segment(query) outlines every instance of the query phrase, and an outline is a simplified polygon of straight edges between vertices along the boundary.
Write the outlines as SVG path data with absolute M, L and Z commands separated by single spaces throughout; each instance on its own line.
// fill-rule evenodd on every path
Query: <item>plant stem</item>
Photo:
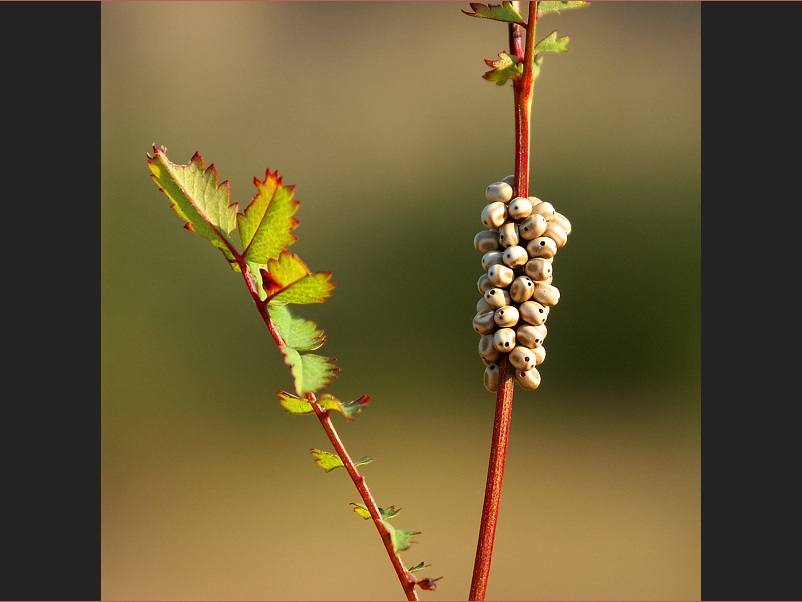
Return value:
M 499 367 L 499 381 L 493 432 L 484 501 L 469 600 L 484 600 L 487 586 L 499 509 L 504 469 L 511 417 L 514 385 L 514 377 L 506 355 Z
M 515 119 L 515 183 L 516 195 L 525 197 L 529 195 L 531 110 L 534 94 L 534 81 L 533 70 L 535 55 L 534 50 L 537 20 L 537 2 L 529 2 L 529 12 L 525 48 L 521 48 L 521 26 L 514 24 L 510 24 L 512 42 L 511 51 L 523 61 L 523 72 L 521 78 L 513 80 Z
M 305 395 L 328 437 L 360 495 L 382 540 L 392 565 L 404 591 L 407 600 L 412 601 L 419 600 L 415 588 L 416 580 L 406 571 L 399 556 L 396 552 L 390 533 L 383 525 L 380 511 L 364 479 L 351 459 L 330 418 L 329 411 L 324 409 L 317 401 L 316 396 L 310 392 Z M 243 260 L 240 264 L 241 272 L 259 312 L 277 346 L 285 348 L 286 344 L 268 313 L 268 304 L 260 299 L 257 288 L 251 277 Z
M 415 588 L 415 582 L 405 569 L 399 556 L 395 551 L 391 536 L 388 530 L 383 526 L 380 511 L 368 488 L 364 478 L 360 474 L 347 452 L 334 427 L 328 412 L 321 407 L 316 401 L 314 394 L 308 392 L 307 397 L 338 455 L 342 460 L 346 469 L 360 494 L 381 537 L 391 562 L 408 600 L 419 600 Z
M 488 581 L 498 516 L 511 419 L 514 384 L 513 370 L 506 354 L 499 367 L 499 384 L 497 390 L 496 409 L 483 508 L 469 599 L 473 601 L 484 600 Z M 510 24 L 509 29 L 510 52 L 523 61 L 524 68 L 521 78 L 513 80 L 515 124 L 515 195 L 526 197 L 529 192 L 529 176 L 531 111 L 534 89 L 533 67 L 534 63 L 534 45 L 537 17 L 537 2 L 529 2 L 529 11 L 525 47 L 522 42 L 522 25 Z M 517 11 L 519 2 L 513 2 L 513 6 Z

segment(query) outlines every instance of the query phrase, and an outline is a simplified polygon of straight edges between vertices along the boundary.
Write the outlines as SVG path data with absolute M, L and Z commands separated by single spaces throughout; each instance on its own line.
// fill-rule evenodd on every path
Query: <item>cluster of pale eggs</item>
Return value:
M 499 383 L 499 365 L 506 354 L 514 370 L 515 379 L 524 389 L 533 390 L 540 385 L 541 377 L 537 368 L 545 359 L 544 340 L 547 334 L 546 321 L 551 307 L 557 304 L 560 298 L 560 291 L 553 284 L 553 261 L 558 249 L 565 245 L 571 229 L 570 221 L 555 210 L 552 204 L 533 196 L 523 197 L 515 196 L 513 175 L 491 184 L 486 189 L 487 204 L 482 211 L 481 220 L 486 229 L 477 233 L 474 239 L 474 248 L 482 254 L 481 264 L 485 272 L 476 283 L 482 296 L 477 305 L 472 327 L 480 336 L 478 351 L 485 365 L 484 386 L 489 392 L 497 391 Z

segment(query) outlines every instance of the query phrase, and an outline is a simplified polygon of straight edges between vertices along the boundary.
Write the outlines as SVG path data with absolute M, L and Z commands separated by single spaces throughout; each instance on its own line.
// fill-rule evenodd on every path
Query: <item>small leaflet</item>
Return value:
M 344 463 L 340 457 L 331 453 L 319 450 L 312 448 L 314 449 L 310 449 L 310 453 L 316 457 L 315 463 L 322 467 L 327 473 L 339 467 L 344 467 Z
M 441 577 L 435 578 L 431 578 L 417 579 L 412 573 L 431 567 L 423 562 L 421 562 L 416 565 L 407 569 L 407 577 L 417 586 L 424 590 L 431 591 L 435 591 L 437 588 L 436 582 L 443 578 Z
M 370 396 L 364 395 L 356 399 L 348 402 L 339 402 L 339 408 L 345 418 L 350 421 L 358 414 L 370 404 Z
M 406 550 L 410 547 L 412 543 L 418 543 L 414 540 L 414 536 L 421 534 L 421 532 L 395 529 L 390 523 L 383 519 L 382 523 L 388 531 L 390 533 L 395 552 L 398 553 Z
M 336 411 L 341 413 L 349 421 L 353 420 L 353 417 L 369 404 L 370 396 L 363 396 L 351 402 L 342 402 L 338 399 L 328 394 L 324 394 L 316 401 L 325 411 Z M 289 413 L 298 414 L 312 414 L 314 411 L 309 401 L 291 394 L 285 391 L 277 391 L 280 403 Z
M 432 565 L 425 565 L 423 561 L 421 561 L 421 562 L 414 566 L 407 569 L 408 572 L 413 573 L 420 570 L 430 567 Z
M 299 396 L 303 396 L 307 393 L 313 393 L 325 387 L 337 377 L 337 372 L 341 369 L 333 364 L 337 359 L 310 353 L 301 354 L 294 349 L 287 347 L 278 347 L 284 358 L 284 363 L 290 367 L 294 382 L 295 391 Z
M 556 30 L 544 38 L 536 44 L 535 49 L 536 53 L 547 52 L 569 52 L 567 45 L 570 39 L 568 36 L 563 37 L 558 39 Z
M 470 7 L 475 12 L 461 11 L 466 15 L 474 17 L 485 18 L 508 23 L 526 24 L 522 17 L 510 1 L 503 1 L 501 5 L 495 4 L 491 4 L 487 5 L 478 3 L 470 3 Z
M 538 18 L 545 14 L 553 12 L 559 13 L 561 10 L 565 10 L 585 7 L 590 5 L 590 2 L 582 1 L 560 1 L 556 2 L 550 1 L 542 1 L 537 3 Z
M 354 503 L 352 502 L 348 504 L 352 506 L 354 512 L 362 517 L 366 520 L 370 519 L 371 517 L 366 505 L 359 503 Z
M 390 520 L 400 513 L 401 509 L 396 509 L 391 505 L 388 509 L 378 508 L 381 517 L 385 520 Z M 353 511 L 366 519 L 370 519 L 371 517 L 367 507 L 361 503 L 352 503 L 348 504 L 353 507 Z
M 301 351 L 310 351 L 320 348 L 324 343 L 326 339 L 324 331 L 318 329 L 314 322 L 293 315 L 287 305 L 273 305 L 268 307 L 268 312 L 280 335 L 288 347 Z
M 505 52 L 500 52 L 498 60 L 484 59 L 485 63 L 493 69 L 484 73 L 482 76 L 485 80 L 494 81 L 498 86 L 506 84 L 509 79 L 517 79 L 521 77 L 523 73 L 524 66 L 520 59 L 514 55 L 510 55 Z
M 335 285 L 329 281 L 332 276 L 331 272 L 322 272 L 310 273 L 305 263 L 296 255 L 285 249 L 277 257 L 269 259 L 265 267 L 260 270 L 265 297 L 271 304 L 284 303 L 304 304 L 324 302 L 330 295 Z
M 307 400 L 299 398 L 291 394 L 284 391 L 278 391 L 279 400 L 280 404 L 288 413 L 301 415 L 315 413 L 311 405 Z
M 395 552 L 398 553 L 409 548 L 412 543 L 417 543 L 413 538 L 422 532 L 395 529 L 388 521 L 399 513 L 400 509 L 396 510 L 393 506 L 386 510 L 379 508 L 382 518 L 381 522 L 391 536 Z M 353 508 L 354 512 L 366 519 L 371 518 L 366 506 L 360 503 L 349 503 Z
M 316 457 L 315 463 L 324 468 L 325 472 L 330 472 L 336 468 L 345 466 L 343 460 L 338 455 L 312 448 L 309 452 Z M 374 460 L 366 456 L 353 462 L 356 467 L 368 464 Z
M 386 509 L 380 508 L 379 509 L 383 519 L 388 520 L 392 519 L 400 513 L 401 509 L 397 509 L 396 510 L 394 506 L 390 506 L 390 507 Z

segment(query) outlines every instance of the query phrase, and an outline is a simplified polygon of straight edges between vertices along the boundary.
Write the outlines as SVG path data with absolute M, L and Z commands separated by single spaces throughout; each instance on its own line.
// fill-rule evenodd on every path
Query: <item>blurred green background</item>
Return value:
M 472 329 L 481 265 L 473 244 L 487 185 L 513 172 L 512 90 L 483 80 L 484 61 L 508 49 L 505 25 L 464 15 L 468 2 L 102 2 L 102 232 L 102 599 L 107 600 L 398 600 L 404 597 L 373 526 L 350 511 L 357 492 L 343 470 L 326 474 L 314 464 L 309 448 L 332 449 L 315 418 L 285 415 L 274 392 L 292 387 L 291 379 L 243 284 L 208 241 L 187 232 L 149 176 L 146 159 L 152 144 L 167 147 L 172 162 L 185 164 L 197 150 L 231 184 L 232 198 L 242 209 L 255 193 L 253 178 L 277 169 L 300 201 L 294 250 L 314 270 L 332 271 L 336 288 L 327 304 L 296 307 L 329 334 L 321 353 L 339 358 L 340 376 L 327 390 L 344 400 L 368 393 L 372 405 L 352 423 L 334 418 L 352 457 L 375 457 L 362 471 L 380 506 L 402 508 L 394 526 L 423 532 L 403 560 L 432 565 L 420 575 L 443 578 L 422 600 L 467 600 L 482 505 L 495 398 L 483 388 L 477 335 Z M 569 53 L 546 55 L 534 95 L 531 191 L 571 219 L 574 232 L 553 263 L 561 300 L 550 316 L 542 385 L 535 392 L 516 391 L 503 494 L 487 600 L 696 600 L 700 599 L 701 172 L 700 2 L 599 2 L 542 19 L 536 34 L 570 36 Z

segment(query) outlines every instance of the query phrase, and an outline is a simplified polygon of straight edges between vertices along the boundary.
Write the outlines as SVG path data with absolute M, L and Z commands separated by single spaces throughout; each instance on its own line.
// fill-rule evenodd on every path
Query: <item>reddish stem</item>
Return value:
M 512 368 L 506 355 L 499 367 L 499 381 L 484 502 L 469 599 L 473 601 L 485 599 L 500 504 L 500 500 L 511 419 L 513 395 L 515 382 Z M 529 2 L 529 12 L 525 48 L 522 42 L 522 25 L 513 24 L 509 26 L 510 52 L 523 61 L 524 67 L 522 77 L 513 81 L 515 121 L 515 190 L 517 196 L 528 196 L 529 180 L 531 109 L 534 90 L 533 66 L 534 62 L 534 46 L 537 18 L 537 2 Z M 512 2 L 513 6 L 518 9 L 518 2 Z
M 523 96 L 524 87 L 521 79 L 513 79 L 514 118 L 515 132 L 515 167 L 514 172 L 516 196 L 528 196 L 530 134 L 529 129 L 530 117 L 529 110 L 525 106 L 525 100 Z M 525 62 L 524 78 L 526 74 L 526 64 L 525 51 L 522 41 L 522 27 L 515 24 L 510 24 L 509 29 L 510 53 Z M 527 39 L 533 39 L 532 35 L 527 35 Z M 514 5 L 517 11 L 517 1 Z
M 401 560 L 394 547 L 390 533 L 383 525 L 380 511 L 364 479 L 359 472 L 349 455 L 332 422 L 328 411 L 319 404 L 314 393 L 310 392 L 306 396 L 323 428 L 359 493 L 382 540 L 392 565 L 404 591 L 407 600 L 412 601 L 419 600 L 415 588 L 416 580 L 404 567 Z M 285 347 L 286 343 L 280 334 L 268 312 L 268 304 L 260 299 L 257 287 L 252 279 L 243 258 L 239 262 L 244 279 L 259 312 L 277 346 Z
M 499 366 L 499 383 L 497 391 L 497 401 L 484 501 L 469 600 L 484 600 L 488 581 L 499 509 L 506 454 L 511 418 L 514 384 L 513 372 L 506 356 Z
M 364 478 L 360 474 L 341 441 L 327 411 L 318 404 L 313 393 L 308 393 L 307 397 L 338 455 L 342 460 L 346 469 L 366 506 L 383 542 L 388 555 L 398 578 L 404 590 L 407 600 L 419 600 L 415 588 L 415 581 L 405 569 L 399 556 L 395 551 L 391 536 L 388 530 L 383 526 L 380 511 L 368 488 Z

